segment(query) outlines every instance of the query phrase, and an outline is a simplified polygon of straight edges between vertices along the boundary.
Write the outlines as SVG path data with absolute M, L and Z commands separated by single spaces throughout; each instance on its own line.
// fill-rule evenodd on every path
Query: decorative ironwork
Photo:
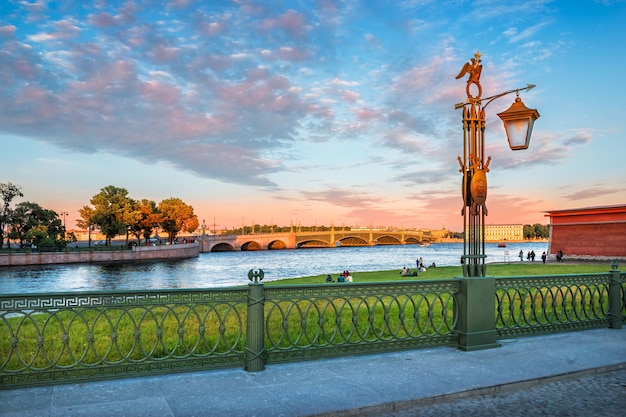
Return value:
M 99 292 L 90 293 L 7 296 L 0 296 L 0 386 L 18 386 L 27 384 L 117 377 L 123 374 L 127 376 L 159 372 L 163 373 L 238 365 L 243 362 L 246 314 L 246 290 L 217 289 L 213 290 L 130 291 L 121 293 Z
M 496 327 L 498 335 L 545 333 L 586 328 L 606 327 L 608 322 L 609 296 L 609 274 L 581 275 L 538 277 L 516 277 L 496 279 L 496 306 L 497 310 Z
M 329 286 L 325 285 L 270 287 L 265 290 L 268 362 L 335 356 L 358 352 L 364 353 L 413 348 L 420 346 L 451 345 L 456 344 L 456 336 L 453 331 L 455 324 L 454 294 L 458 289 L 458 282 L 444 280 L 403 283 L 353 284 L 346 286 Z
M 467 97 L 465 101 L 455 105 L 455 109 L 462 109 L 463 139 L 463 155 L 458 157 L 462 179 L 462 189 L 463 207 L 460 214 L 464 217 L 464 250 L 461 258 L 464 277 L 482 277 L 486 276 L 485 231 L 485 218 L 488 214 L 486 203 L 488 191 L 487 175 L 491 158 L 485 153 L 486 108 L 492 101 L 509 94 L 515 92 L 519 95 L 519 91 L 533 89 L 535 85 L 508 91 L 482 99 L 482 88 L 480 81 L 482 69 L 480 52 L 477 52 L 470 62 L 466 62 L 456 78 L 458 79 L 468 75 L 466 90 Z M 498 115 L 510 121 L 518 121 L 522 115 L 517 107 Z M 519 104 L 531 113 L 522 112 L 529 123 L 539 117 L 538 111 L 526 108 L 518 97 Z M 511 145 L 511 149 L 527 149 L 532 129 L 532 125 L 525 136 L 526 141 L 523 146 L 516 143 Z M 472 95 L 472 89 L 477 91 Z
M 248 275 L 249 280 L 255 282 L 253 283 L 258 283 L 258 282 L 263 280 L 264 276 L 264 273 L 262 269 L 255 271 L 253 269 L 249 270 Z

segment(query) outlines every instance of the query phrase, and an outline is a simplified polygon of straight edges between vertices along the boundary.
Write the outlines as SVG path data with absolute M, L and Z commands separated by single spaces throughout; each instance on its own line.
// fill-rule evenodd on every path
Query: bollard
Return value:
M 618 269 L 618 264 L 616 260 L 611 263 L 611 277 L 609 283 L 609 310 L 608 308 L 609 327 L 615 329 L 622 329 L 622 323 L 621 316 L 622 314 L 622 298 L 621 300 L 622 293 L 621 289 L 622 285 L 620 272 Z
M 257 271 L 250 270 L 247 277 L 252 281 L 249 285 L 248 293 L 247 316 L 247 329 L 245 347 L 245 351 L 246 371 L 255 372 L 264 370 L 265 360 L 264 331 L 264 304 L 265 300 L 264 291 L 264 285 L 258 281 L 262 281 L 264 274 L 262 270 Z

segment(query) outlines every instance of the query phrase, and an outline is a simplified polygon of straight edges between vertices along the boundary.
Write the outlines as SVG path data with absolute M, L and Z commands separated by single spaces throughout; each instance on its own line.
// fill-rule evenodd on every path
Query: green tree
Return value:
M 89 246 L 91 246 L 91 231 L 93 230 L 94 226 L 93 222 L 94 210 L 92 207 L 87 206 L 83 206 L 82 208 L 78 210 L 80 217 L 76 222 L 77 227 L 90 231 L 89 238 Z
M 111 239 L 118 235 L 126 234 L 127 230 L 129 214 L 132 210 L 132 200 L 127 196 L 128 192 L 125 188 L 120 188 L 110 185 L 101 189 L 100 193 L 93 196 L 90 202 L 93 206 L 93 210 L 86 206 L 79 210 L 81 217 L 80 223 L 89 226 L 97 226 L 106 238 L 106 244 L 110 245 Z
M 530 240 L 535 238 L 535 230 L 533 226 L 529 225 L 524 225 L 523 228 L 523 234 L 525 239 L 529 239 Z
M 193 207 L 186 204 L 178 198 L 170 198 L 159 202 L 158 209 L 162 216 L 161 227 L 168 235 L 169 242 L 171 242 L 181 230 L 191 233 L 196 230 L 199 225 L 197 217 L 194 213 Z
M 39 247 L 63 249 L 66 245 L 65 236 L 65 229 L 62 225 L 62 221 L 56 212 L 43 208 L 39 204 L 27 201 L 17 204 L 14 210 L 11 218 L 12 222 L 11 238 L 20 240 L 20 245 L 26 242 L 33 243 Z
M 535 233 L 536 238 L 546 239 L 549 238 L 549 227 L 546 225 L 538 224 L 534 224 L 533 226 Z
M 10 205 L 12 201 L 15 197 L 24 197 L 20 187 L 9 182 L 7 183 L 0 183 L 0 199 L 2 200 L 0 208 L 0 247 L 4 246 L 4 234 L 5 226 L 11 223 L 12 210 L 10 209 Z

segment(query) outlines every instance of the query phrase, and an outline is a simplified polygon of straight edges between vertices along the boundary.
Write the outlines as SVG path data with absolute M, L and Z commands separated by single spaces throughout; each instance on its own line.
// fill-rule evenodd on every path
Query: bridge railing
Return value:
M 620 328 L 626 317 L 626 275 L 616 270 L 602 274 L 496 278 L 492 277 L 362 284 L 358 283 L 266 286 L 253 282 L 246 288 L 225 288 L 201 290 L 162 290 L 11 295 L 0 296 L 0 388 L 5 388 L 241 366 L 250 371 L 258 371 L 272 363 L 446 345 L 471 350 L 498 346 L 498 338 L 602 327 Z

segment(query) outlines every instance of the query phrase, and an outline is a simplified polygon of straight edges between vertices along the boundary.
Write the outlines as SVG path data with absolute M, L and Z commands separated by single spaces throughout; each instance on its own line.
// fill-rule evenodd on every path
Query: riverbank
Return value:
M 603 273 L 611 270 L 611 262 L 573 260 L 561 263 L 553 262 L 544 263 L 540 262 L 515 262 L 487 264 L 487 276 L 529 276 L 575 274 L 584 274 Z M 444 266 L 442 267 L 428 268 L 423 272 L 419 272 L 417 277 L 413 276 L 401 276 L 400 270 L 370 271 L 350 271 L 353 276 L 353 282 L 379 282 L 405 280 L 420 280 L 449 279 L 463 275 L 461 266 Z M 283 279 L 266 282 L 267 285 L 281 285 L 326 283 L 326 275 L 317 275 L 305 277 Z M 336 275 L 330 284 L 341 285 L 351 285 L 348 283 L 337 283 Z
M 196 242 L 185 244 L 149 246 L 136 246 L 128 250 L 110 250 L 112 251 L 100 250 L 96 251 L 58 252 L 4 253 L 0 254 L 0 267 L 56 265 L 60 264 L 91 263 L 109 263 L 185 259 L 198 257 L 200 252 L 200 245 Z

